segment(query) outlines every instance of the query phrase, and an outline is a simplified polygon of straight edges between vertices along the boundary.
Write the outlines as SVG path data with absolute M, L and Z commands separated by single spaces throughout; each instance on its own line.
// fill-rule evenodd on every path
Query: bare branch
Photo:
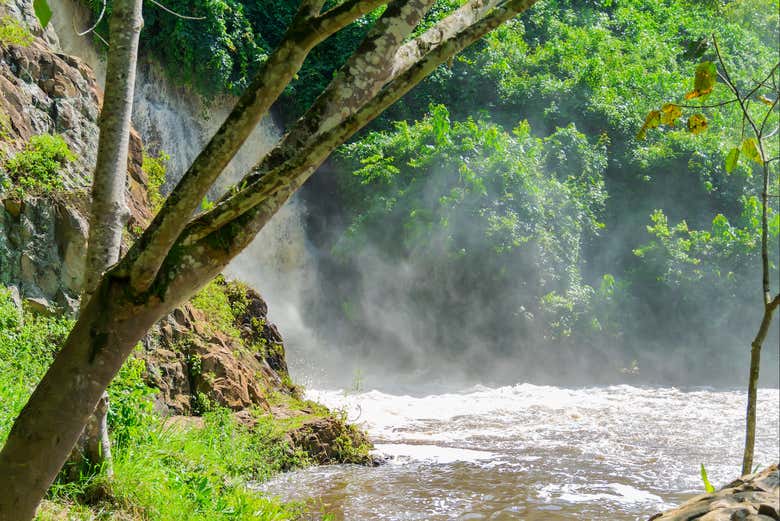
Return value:
M 744 97 L 749 98 L 753 96 L 761 87 L 765 86 L 766 82 L 774 77 L 774 73 L 777 71 L 780 66 L 780 62 L 775 64 L 775 65 L 769 73 L 765 78 L 765 79 L 757 83 L 755 87 Z
M 424 33 L 410 41 L 400 48 L 393 63 L 393 77 L 397 76 L 422 58 L 428 51 L 454 35 L 459 31 L 481 19 L 489 10 L 499 5 L 501 0 L 470 0 Z
M 262 162 L 266 171 L 282 163 L 314 136 L 334 127 L 355 112 L 365 100 L 370 100 L 390 79 L 391 70 L 386 64 L 390 63 L 406 37 L 411 33 L 434 2 L 434 0 L 394 0 L 369 32 L 356 50 L 328 86 L 318 97 L 304 115 L 298 120 L 284 137 L 281 146 L 276 147 Z
M 779 305 L 780 307 L 780 294 L 777 294 L 767 306 L 768 310 L 772 313 Z
M 75 20 L 73 20 L 73 24 L 75 32 L 79 36 L 84 36 L 95 30 L 102 20 L 105 14 L 107 5 L 107 1 L 103 0 L 102 4 L 102 8 L 100 13 L 95 23 L 89 28 L 82 32 L 75 29 Z
M 155 5 L 163 10 L 168 13 L 176 17 L 187 20 L 205 20 L 207 17 L 196 17 L 184 15 L 172 10 L 156 0 L 149 0 Z
M 759 127 L 759 139 L 766 137 L 772 137 L 770 136 L 763 136 L 763 132 L 769 117 L 778 103 L 778 99 L 775 99 L 767 110 L 761 123 Z
M 329 34 L 333 34 L 363 16 L 388 3 L 388 0 L 348 0 L 318 16 L 312 27 L 314 31 L 322 31 Z

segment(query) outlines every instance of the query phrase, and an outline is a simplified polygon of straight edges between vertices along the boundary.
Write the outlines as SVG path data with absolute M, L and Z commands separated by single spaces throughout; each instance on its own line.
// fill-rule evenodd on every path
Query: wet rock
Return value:
M 780 472 L 777 465 L 773 465 L 754 474 L 744 476 L 724 487 L 718 492 L 694 497 L 675 509 L 652 516 L 650 520 L 657 521 L 780 521 Z
M 339 419 L 332 417 L 316 418 L 305 422 L 299 427 L 288 434 L 292 446 L 303 450 L 319 464 L 344 463 L 373 464 L 369 451 L 371 443 L 363 432 Z

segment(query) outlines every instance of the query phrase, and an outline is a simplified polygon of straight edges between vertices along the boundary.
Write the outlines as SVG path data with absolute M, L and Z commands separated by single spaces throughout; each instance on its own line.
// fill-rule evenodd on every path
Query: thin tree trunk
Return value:
M 128 214 L 125 198 L 126 177 L 139 36 L 143 24 L 142 15 L 142 0 L 114 0 L 110 22 L 110 45 L 107 64 L 106 89 L 99 122 L 100 133 L 96 166 L 93 179 L 91 212 L 82 304 L 87 304 L 105 271 L 119 260 L 123 233 Z M 104 392 L 70 456 L 71 478 L 78 478 L 79 472 L 101 466 L 112 476 L 110 442 L 107 428 L 108 394 Z
M 777 306 L 778 298 L 772 300 L 771 295 L 768 238 L 768 213 L 769 167 L 767 162 L 762 140 L 763 124 L 761 129 L 757 128 L 745 106 L 742 102 L 736 89 L 732 87 L 737 96 L 743 111 L 755 133 L 762 162 L 762 188 L 761 197 L 762 205 L 761 228 L 762 293 L 763 315 L 760 327 L 751 345 L 751 358 L 748 387 L 748 393 L 746 413 L 746 429 L 745 442 L 742 465 L 742 475 L 748 474 L 752 471 L 754 455 L 756 423 L 757 393 L 760 369 L 760 359 L 762 346 L 772 321 L 774 311 Z
M 754 455 L 756 422 L 757 391 L 759 378 L 761 348 L 770 328 L 774 310 L 771 304 L 766 305 L 762 321 L 758 332 L 751 346 L 751 358 L 749 378 L 746 420 L 746 430 L 745 443 L 742 466 L 742 475 L 748 474 L 752 471 Z

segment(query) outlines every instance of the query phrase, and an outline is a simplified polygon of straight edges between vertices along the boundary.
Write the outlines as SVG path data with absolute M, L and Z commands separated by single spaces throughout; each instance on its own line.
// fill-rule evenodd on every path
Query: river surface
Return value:
M 374 468 L 349 465 L 317 467 L 285 474 L 261 485 L 261 490 L 286 500 L 301 501 L 339 521 L 541 520 L 644 521 L 651 515 L 703 490 L 698 468 L 703 462 L 714 485 L 723 485 L 739 475 L 745 400 L 743 390 L 726 391 L 622 386 L 571 389 L 524 384 L 497 388 L 477 386 L 462 392 L 423 396 L 393 395 L 375 391 L 355 394 L 342 391 L 310 391 L 307 397 L 346 411 L 349 418 L 366 427 L 378 451 L 389 457 L 387 464 Z M 759 395 L 756 462 L 765 465 L 777 461 L 780 451 L 780 389 L 761 389 Z

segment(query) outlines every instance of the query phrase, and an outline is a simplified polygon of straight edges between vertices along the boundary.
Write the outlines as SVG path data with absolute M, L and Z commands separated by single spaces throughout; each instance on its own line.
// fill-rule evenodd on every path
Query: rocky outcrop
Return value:
M 158 324 L 146 338 L 142 356 L 146 361 L 149 385 L 161 390 L 157 396 L 157 410 L 168 415 L 186 415 L 201 412 L 204 397 L 210 403 L 238 411 L 255 407 L 270 412 L 267 396 L 271 393 L 283 393 L 293 397 L 296 389 L 289 382 L 281 337 L 275 326 L 267 321 L 267 306 L 257 292 L 246 287 L 244 297 L 250 304 L 235 318 L 242 335 L 252 339 L 251 343 L 214 328 L 205 314 L 189 303 L 177 309 Z M 274 346 L 270 349 L 251 348 L 246 346 Z
M 374 459 L 367 453 L 371 448 L 371 443 L 365 434 L 354 426 L 334 417 L 320 417 L 304 422 L 301 426 L 291 431 L 288 435 L 291 445 L 304 451 L 319 464 L 344 463 L 369 464 L 375 465 L 379 461 Z
M 780 472 L 777 465 L 773 465 L 754 474 L 744 476 L 724 487 L 716 493 L 699 495 L 670 511 L 652 516 L 649 521 L 780 521 Z
M 63 165 L 59 174 L 64 188 L 56 193 L 41 196 L 33 194 L 20 195 L 14 191 L 0 192 L 0 283 L 17 286 L 21 297 L 34 307 L 50 308 L 54 305 L 72 314 L 78 308 L 78 297 L 83 278 L 83 258 L 87 235 L 87 209 L 88 192 L 95 163 L 99 132 L 97 122 L 102 95 L 90 68 L 74 57 L 52 52 L 44 40 L 38 38 L 29 46 L 0 46 L 0 150 L 6 158 L 20 152 L 33 136 L 39 134 L 61 135 L 76 158 Z M 131 211 L 129 230 L 145 225 L 151 217 L 147 195 L 147 180 L 142 168 L 143 153 L 140 137 L 133 132 L 128 163 L 127 201 Z M 4 7 L 21 9 L 15 1 Z M 33 24 L 28 15 L 27 9 L 23 9 L 24 19 Z

